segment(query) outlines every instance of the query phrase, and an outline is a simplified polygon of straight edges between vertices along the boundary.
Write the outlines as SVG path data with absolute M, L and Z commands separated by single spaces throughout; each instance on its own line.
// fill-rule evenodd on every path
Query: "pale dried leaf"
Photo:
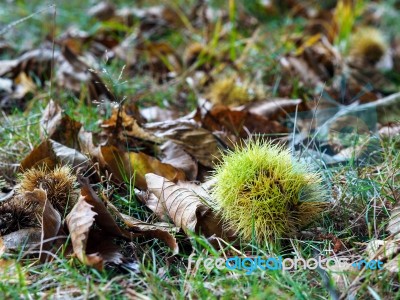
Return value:
M 397 253 L 397 252 L 400 248 L 399 247 L 398 241 L 392 240 L 371 240 L 368 244 L 366 250 L 366 251 L 368 255 L 371 260 L 374 259 L 384 260 L 393 257 L 393 255 Z
M 144 176 L 149 173 L 155 173 L 168 179 L 175 182 L 179 180 L 183 180 L 186 178 L 185 173 L 181 170 L 174 168 L 172 165 L 163 163 L 157 159 L 141 152 L 138 153 L 134 152 L 129 152 L 127 155 L 131 165 L 131 169 L 129 166 L 124 166 L 126 170 L 127 167 L 131 170 L 133 169 L 135 173 L 135 184 L 140 188 L 144 189 L 146 188 Z
M 48 202 L 46 191 L 42 189 L 35 189 L 31 192 L 25 192 L 25 196 L 28 202 L 38 203 L 42 209 L 41 220 L 42 228 L 40 258 L 42 260 L 46 259 L 47 255 L 43 255 L 42 250 L 48 250 L 55 244 L 56 240 L 55 238 L 58 234 L 61 227 L 61 217 L 58 211 L 54 209 L 49 200 Z
M 11 233 L 4 236 L 0 237 L 0 256 L 6 253 L 13 251 L 17 251 L 23 248 L 31 248 L 31 247 L 35 248 L 39 246 L 41 241 L 42 232 L 41 228 L 25 228 L 27 229 L 22 229 Z
M 396 276 L 398 276 L 400 269 L 400 255 L 397 256 L 387 262 L 384 266 L 385 270 L 386 270 L 392 273 Z
M 79 180 L 82 185 L 81 192 L 82 196 L 85 198 L 85 202 L 92 206 L 91 210 L 95 213 L 95 220 L 97 225 L 105 232 L 111 236 L 120 237 L 127 237 L 127 235 L 121 230 L 103 202 L 97 195 L 93 189 L 90 185 L 88 178 L 80 177 Z
M 55 166 L 60 164 L 65 165 L 70 165 L 73 167 L 80 167 L 84 168 L 88 166 L 88 158 L 79 152 L 74 149 L 65 146 L 59 143 L 52 140 L 45 140 L 38 146 L 33 149 L 30 154 L 21 161 L 21 169 L 24 170 L 43 165 L 47 166 L 49 168 L 54 168 Z
M 67 147 L 79 150 L 78 134 L 83 124 L 72 119 L 67 115 L 66 115 L 58 104 L 51 99 L 49 103 L 43 113 L 42 117 L 40 121 L 41 126 L 40 127 L 41 131 L 40 132 L 42 139 L 49 138 Z
M 280 117 L 285 117 L 287 114 L 295 112 L 297 107 L 302 103 L 302 99 L 281 99 L 271 99 L 264 101 L 252 102 L 244 107 L 246 109 L 251 113 L 261 115 L 267 118 L 276 120 Z
M 221 157 L 221 154 L 218 142 L 214 135 L 209 131 L 198 126 L 195 122 L 184 120 L 177 120 L 173 121 L 169 121 L 157 123 L 145 124 L 144 127 L 147 131 L 151 132 L 156 136 L 162 139 L 166 140 L 168 139 L 181 146 L 188 153 L 199 161 L 202 165 L 209 167 L 213 167 L 215 162 Z
M 86 253 L 86 248 L 88 240 L 89 234 L 90 229 L 94 223 L 94 218 L 97 214 L 92 210 L 93 206 L 87 203 L 84 196 L 81 196 L 78 201 L 73 208 L 66 218 L 66 222 L 71 236 L 71 240 L 74 252 L 74 253 L 82 263 L 92 266 L 96 266 L 101 263 L 101 259 L 95 255 L 87 256 Z
M 189 190 L 180 187 L 168 180 L 160 176 L 153 174 L 147 174 L 146 179 L 149 191 L 153 193 L 159 200 L 159 205 L 162 205 L 170 217 L 178 227 L 182 228 L 187 233 L 190 231 L 195 231 L 197 222 L 196 213 L 198 211 L 204 211 L 208 209 L 194 193 Z
M 389 223 L 387 226 L 387 230 L 393 235 L 398 238 L 400 237 L 400 207 L 396 207 L 392 209 L 390 218 Z
M 179 252 L 179 248 L 176 240 L 174 234 L 180 229 L 176 227 L 172 227 L 169 223 L 162 223 L 150 224 L 137 219 L 131 216 L 126 215 L 121 213 L 120 216 L 124 222 L 127 227 L 137 233 L 141 233 L 147 237 L 153 237 L 161 240 L 167 244 L 173 251 L 173 256 Z
M 186 176 L 188 180 L 195 180 L 197 176 L 198 170 L 198 166 L 195 160 L 188 154 L 184 151 L 182 147 L 171 141 L 166 141 L 160 148 L 163 154 L 162 163 L 169 164 L 176 168 L 184 171 Z
M 149 191 L 157 197 L 159 201 L 157 205 L 162 207 L 174 223 L 177 226 L 183 229 L 186 234 L 193 232 L 199 232 L 208 237 L 214 234 L 218 236 L 225 236 L 222 227 L 222 222 L 204 202 L 201 198 L 188 188 L 182 187 L 164 178 L 154 174 L 147 174 L 146 179 Z

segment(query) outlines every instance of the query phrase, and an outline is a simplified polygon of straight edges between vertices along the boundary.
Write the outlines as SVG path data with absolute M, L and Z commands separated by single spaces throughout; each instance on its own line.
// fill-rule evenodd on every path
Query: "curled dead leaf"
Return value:
M 251 113 L 251 112 L 243 110 L 242 111 L 234 110 L 224 106 L 216 106 L 209 110 L 202 120 L 202 123 L 205 128 L 211 131 L 226 131 L 232 134 L 232 138 L 238 137 L 245 138 L 252 134 L 266 134 L 270 135 L 283 133 L 287 133 L 288 129 L 280 124 L 278 121 L 268 119 L 260 115 Z
M 76 204 L 66 218 L 66 223 L 70 233 L 74 253 L 81 262 L 87 265 L 102 269 L 103 261 L 101 257 L 95 254 L 89 255 L 86 254 L 86 249 L 88 241 L 90 229 L 94 223 L 94 218 L 97 214 L 92 210 L 93 206 L 86 202 L 84 196 L 81 196 Z
M 61 226 L 61 217 L 58 211 L 55 209 L 47 198 L 46 191 L 42 189 L 35 189 L 31 192 L 25 192 L 25 196 L 28 202 L 34 202 L 38 204 L 42 209 L 41 218 L 41 224 L 42 228 L 40 252 L 40 260 L 46 260 L 47 256 L 43 251 L 49 251 L 53 246 L 57 244 L 57 237 L 59 233 Z
M 58 104 L 51 99 L 44 111 L 40 122 L 41 126 L 41 131 L 40 133 L 42 138 L 49 138 L 67 147 L 79 150 L 78 134 L 83 124 L 72 119 L 67 115 L 66 115 Z
M 94 218 L 98 226 L 105 232 L 110 236 L 130 238 L 130 236 L 125 233 L 121 230 L 103 202 L 97 195 L 96 193 L 90 185 L 88 178 L 80 177 L 79 180 L 82 185 L 81 192 L 82 197 L 84 197 L 86 203 L 88 203 L 92 207 L 91 209 L 95 214 Z
M 222 156 L 219 148 L 219 144 L 215 136 L 209 131 L 203 128 L 200 128 L 194 121 L 182 120 L 179 120 L 145 124 L 144 127 L 147 131 L 151 132 L 156 136 L 164 140 L 170 140 L 179 145 L 188 153 L 206 167 L 213 167 L 215 162 Z
M 176 239 L 174 235 L 180 228 L 172 227 L 167 223 L 163 224 L 150 224 L 137 219 L 131 216 L 124 214 L 120 214 L 120 216 L 124 222 L 127 227 L 134 232 L 142 235 L 146 237 L 151 237 L 156 238 L 162 241 L 173 251 L 173 255 L 178 254 L 179 250 L 179 247 L 177 243 Z
M 147 174 L 146 179 L 149 191 L 155 195 L 158 200 L 156 212 L 166 214 L 173 221 L 175 225 L 183 229 L 183 230 L 187 235 L 191 232 L 200 232 L 207 237 L 214 235 L 214 234 L 220 237 L 225 236 L 225 234 L 222 228 L 222 222 L 214 213 L 210 207 L 205 204 L 201 197 L 200 197 L 190 189 L 178 185 L 160 176 L 153 174 Z
M 101 167 L 106 169 L 113 174 L 113 178 L 119 183 L 125 183 L 134 178 L 135 182 L 135 185 L 141 189 L 146 189 L 147 185 L 144 176 L 148 173 L 155 173 L 165 177 L 173 181 L 183 180 L 186 178 L 185 173 L 169 164 L 163 163 L 157 159 L 141 152 L 138 153 L 134 152 L 124 152 L 113 146 L 100 146 L 97 150 L 92 148 L 91 153 L 100 164 Z
M 166 141 L 160 148 L 162 152 L 163 157 L 161 162 L 167 164 L 171 165 L 176 168 L 184 171 L 187 179 L 190 180 L 195 180 L 197 176 L 198 172 L 198 167 L 197 163 L 189 154 L 184 151 L 182 147 L 171 141 Z
M 66 165 L 70 165 L 75 168 L 76 167 L 80 167 L 84 168 L 88 166 L 88 158 L 76 150 L 65 146 L 61 144 L 50 139 L 51 140 L 46 140 L 32 150 L 30 154 L 22 160 L 20 166 L 23 171 L 27 169 L 44 165 L 50 169 L 54 168 L 58 164 Z
M 41 228 L 26 228 L 8 234 L 4 236 L 0 237 L 0 255 L 1 257 L 4 253 L 8 253 L 14 251 L 18 251 L 22 249 L 37 248 L 40 244 L 41 240 L 42 232 Z

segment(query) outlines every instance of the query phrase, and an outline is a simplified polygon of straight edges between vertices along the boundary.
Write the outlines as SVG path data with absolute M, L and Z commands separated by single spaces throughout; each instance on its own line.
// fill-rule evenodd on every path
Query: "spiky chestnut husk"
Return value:
M 385 40 L 384 35 L 381 31 L 375 28 L 369 27 L 361 27 L 353 36 L 351 42 L 350 52 L 351 56 L 362 61 L 362 62 L 372 64 L 376 64 L 380 60 L 387 50 L 388 46 Z
M 20 195 L 27 191 L 32 191 L 36 188 L 43 188 L 47 193 L 47 198 L 56 210 L 58 210 L 61 214 L 68 213 L 76 202 L 76 198 L 73 192 L 74 186 L 76 182 L 76 177 L 71 173 L 71 169 L 67 166 L 63 166 L 61 167 L 57 167 L 53 170 L 49 170 L 43 167 L 36 169 L 30 169 L 22 174 L 20 182 L 20 186 L 17 191 Z
M 238 81 L 235 77 L 227 77 L 216 80 L 211 86 L 208 93 L 208 97 L 212 103 L 216 104 L 231 105 L 239 105 L 247 103 L 256 100 L 261 92 L 253 88 L 247 83 L 242 83 Z
M 321 184 L 321 177 L 316 173 L 310 172 L 306 166 L 293 159 L 290 152 L 281 146 L 258 140 L 247 143 L 244 147 L 236 149 L 224 155 L 221 162 L 214 171 L 213 177 L 216 181 L 212 194 L 216 210 L 221 216 L 226 226 L 235 232 L 246 241 L 254 239 L 259 243 L 275 241 L 281 237 L 294 235 L 299 229 L 315 219 L 326 206 L 324 189 Z
M 18 195 L 6 201 L 0 203 L 0 236 L 25 228 L 40 227 L 40 222 L 38 217 L 41 213 L 41 209 L 36 203 L 26 200 L 26 197 Z

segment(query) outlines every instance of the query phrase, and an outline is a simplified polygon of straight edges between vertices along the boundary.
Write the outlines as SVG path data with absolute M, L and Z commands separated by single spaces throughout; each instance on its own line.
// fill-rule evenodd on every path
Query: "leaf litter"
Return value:
M 280 38 L 287 48 L 277 59 L 268 62 L 280 70 L 279 76 L 246 70 L 245 63 L 252 64 L 251 48 L 260 57 L 265 47 L 261 38 L 272 37 L 262 29 L 264 14 L 277 8 L 263 2 L 265 10 L 255 13 L 249 3 L 237 17 L 237 22 L 247 25 L 254 33 L 239 59 L 234 58 L 241 51 L 230 45 L 230 30 L 219 26 L 228 21 L 227 13 L 202 2 L 190 12 L 168 5 L 140 8 L 120 8 L 108 2 L 101 2 L 88 10 L 88 17 L 102 22 L 93 32 L 71 28 L 60 34 L 53 44 L 47 41 L 17 56 L 17 52 L 5 46 L 10 58 L 0 60 L 0 107 L 6 116 L 16 109 L 30 109 L 29 102 L 39 98 L 47 104 L 40 116 L 40 141 L 19 161 L 7 161 L 1 156 L 0 175 L 8 180 L 0 192 L 0 253 L 4 255 L 24 249 L 24 256 L 38 258 L 41 262 L 53 260 L 63 247 L 63 256 L 77 258 L 82 264 L 102 270 L 112 265 L 127 266 L 138 257 L 125 243 L 149 243 L 155 239 L 170 248 L 165 252 L 172 257 L 191 252 L 183 244 L 197 235 L 202 236 L 218 249 L 215 238 L 236 246 L 235 232 L 229 231 L 210 203 L 210 175 L 222 158 L 222 153 L 259 136 L 291 147 L 310 161 L 317 159 L 328 165 L 363 160 L 370 150 L 371 139 L 355 146 L 330 133 L 329 140 L 320 139 L 319 132 L 340 130 L 351 124 L 354 114 L 372 110 L 376 113 L 377 126 L 371 129 L 368 123 L 365 131 L 378 131 L 382 138 L 398 135 L 399 96 L 396 89 L 397 81 L 386 72 L 398 72 L 400 48 L 388 43 L 381 31 L 360 25 L 353 28 L 354 36 L 347 37 L 339 14 L 348 12 L 360 13 L 346 1 L 338 1 L 337 7 L 306 7 L 289 4 L 285 12 L 307 19 L 303 35 L 284 33 Z M 392 273 L 398 273 L 399 207 L 392 203 L 386 207 L 392 212 L 386 230 L 389 237 L 370 241 L 365 251 L 372 259 L 378 257 L 387 262 Z M 127 92 L 123 99 L 115 84 L 110 85 L 101 63 L 104 59 L 124 64 L 118 79 L 142 76 L 151 82 L 146 91 Z M 96 130 L 89 130 L 70 112 L 64 108 L 61 90 L 66 90 L 88 107 L 99 103 Z M 176 88 L 173 102 L 154 105 L 147 95 L 170 87 Z M 348 285 L 339 277 L 333 277 L 344 293 L 357 291 L 364 277 L 361 271 Z M 168 40 L 157 40 L 158 36 L 168 35 L 170 31 L 180 34 L 184 32 L 189 42 L 178 47 Z M 346 242 L 336 236 L 319 234 L 321 240 L 329 240 L 337 255 L 346 247 Z M 140 214 L 120 207 L 116 202 L 125 194 L 146 214 Z M 41 89 L 48 89 L 49 79 L 57 91 L 44 101 Z M 203 27 L 205 33 L 204 44 L 190 39 L 190 35 L 197 34 Z M 302 113 L 313 113 L 311 120 L 302 118 Z M 189 95 L 195 98 L 194 108 L 189 106 Z M 322 25 L 328 16 L 333 22 Z M 339 201 L 332 196 L 332 207 Z M 11 167 L 11 175 L 2 170 Z M 325 113 L 332 108 L 334 113 Z M 393 198 L 398 197 L 398 188 Z

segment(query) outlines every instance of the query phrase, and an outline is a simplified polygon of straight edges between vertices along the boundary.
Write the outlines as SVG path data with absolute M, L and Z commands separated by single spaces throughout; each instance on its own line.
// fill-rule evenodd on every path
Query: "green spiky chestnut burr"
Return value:
M 220 214 L 224 223 L 230 230 L 234 230 L 244 241 L 256 240 L 259 244 L 268 241 L 276 241 L 280 238 L 293 236 L 299 229 L 313 221 L 327 205 L 324 188 L 320 174 L 310 171 L 308 167 L 293 158 L 290 151 L 282 146 L 259 140 L 249 142 L 243 147 L 237 146 L 234 150 L 224 154 L 220 162 L 216 167 L 212 176 L 215 180 L 215 185 L 212 191 L 216 211 Z

